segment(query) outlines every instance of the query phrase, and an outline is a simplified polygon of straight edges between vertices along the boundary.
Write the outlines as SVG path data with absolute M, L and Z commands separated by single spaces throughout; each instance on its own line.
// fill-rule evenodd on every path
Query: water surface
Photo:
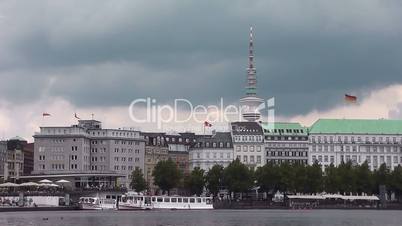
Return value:
M 402 211 L 360 210 L 212 210 L 198 211 L 194 210 L 174 211 L 167 210 L 165 211 L 71 211 L 49 212 L 24 212 L 0 213 L 0 226 L 54 226 L 58 225 L 79 226 L 169 226 L 173 225 L 182 226 L 255 226 L 308 226 L 312 225 L 316 226 L 321 225 L 336 226 L 340 225 L 357 226 L 402 226 Z

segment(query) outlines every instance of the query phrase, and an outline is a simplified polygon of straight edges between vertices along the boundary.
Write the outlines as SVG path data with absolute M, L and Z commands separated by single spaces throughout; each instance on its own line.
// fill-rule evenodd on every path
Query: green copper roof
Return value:
M 402 134 L 402 120 L 373 119 L 320 119 L 311 126 L 309 133 L 333 133 L 356 134 Z
M 264 133 L 264 135 L 291 135 L 306 136 L 308 131 L 306 127 L 301 126 L 301 124 L 297 123 L 278 122 L 274 122 L 276 123 L 273 123 L 273 128 L 267 123 L 262 123 L 261 125 L 263 129 Z

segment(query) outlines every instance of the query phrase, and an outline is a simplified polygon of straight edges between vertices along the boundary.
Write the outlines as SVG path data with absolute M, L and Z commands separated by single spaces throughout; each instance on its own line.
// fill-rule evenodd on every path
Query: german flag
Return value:
M 350 103 L 357 103 L 357 97 L 352 95 L 346 94 L 345 93 L 345 98 L 344 96 L 345 102 Z

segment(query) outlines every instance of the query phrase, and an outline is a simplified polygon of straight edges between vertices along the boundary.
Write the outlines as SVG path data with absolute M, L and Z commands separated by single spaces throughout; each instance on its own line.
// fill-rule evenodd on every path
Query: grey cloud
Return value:
M 208 103 L 216 101 L 221 97 L 233 102 L 242 96 L 247 62 L 248 25 L 255 25 L 255 47 L 259 94 L 263 97 L 275 96 L 279 114 L 287 115 L 305 113 L 312 109 L 325 109 L 340 103 L 345 92 L 363 95 L 372 88 L 402 82 L 400 60 L 402 56 L 400 41 L 402 37 L 401 3 L 397 1 L 305 1 L 301 2 L 287 1 L 261 1 L 250 3 L 242 1 L 78 1 L 38 1 L 24 4 L 13 1 L 0 2 L 0 13 L 5 17 L 0 22 L 4 28 L 1 34 L 0 75 L 4 82 L 0 94 L 12 101 L 27 101 L 31 98 L 40 98 L 44 95 L 60 96 L 79 106 L 102 106 L 125 105 L 134 98 L 152 96 L 164 101 L 185 97 L 199 103 Z M 19 84 L 28 84 L 18 94 L 14 89 Z

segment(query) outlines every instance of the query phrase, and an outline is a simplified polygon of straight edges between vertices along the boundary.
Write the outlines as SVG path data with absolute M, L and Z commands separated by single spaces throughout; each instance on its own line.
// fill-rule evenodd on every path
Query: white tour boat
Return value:
M 117 201 L 118 200 L 109 198 L 91 197 L 80 197 L 79 203 L 80 209 L 87 210 L 116 210 L 117 208 Z
M 151 200 L 149 196 L 145 196 L 139 193 L 134 192 L 130 192 L 122 196 L 121 200 L 118 205 L 118 209 L 121 210 L 147 210 L 152 209 L 152 205 L 150 201 Z
M 129 210 L 127 209 L 135 210 L 158 209 L 167 209 L 188 210 L 209 209 L 213 209 L 213 202 L 211 197 L 193 197 L 171 196 L 148 196 L 140 194 L 134 193 L 128 193 L 123 196 L 121 202 L 119 202 L 119 209 L 124 210 Z
M 197 197 L 191 196 L 193 197 L 171 196 L 151 196 L 151 203 L 154 209 L 173 209 L 182 210 L 186 209 L 190 210 L 209 209 L 213 209 L 213 202 L 211 197 Z

